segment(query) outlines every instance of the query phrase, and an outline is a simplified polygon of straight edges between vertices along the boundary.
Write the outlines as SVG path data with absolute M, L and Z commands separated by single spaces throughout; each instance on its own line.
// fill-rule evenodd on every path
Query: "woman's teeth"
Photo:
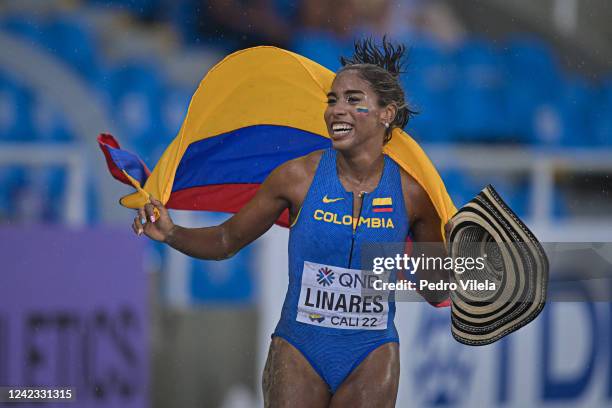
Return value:
M 342 123 L 337 123 L 339 124 L 333 124 L 332 126 L 332 130 L 334 134 L 340 136 L 348 134 L 352 129 L 353 128 L 351 125 Z

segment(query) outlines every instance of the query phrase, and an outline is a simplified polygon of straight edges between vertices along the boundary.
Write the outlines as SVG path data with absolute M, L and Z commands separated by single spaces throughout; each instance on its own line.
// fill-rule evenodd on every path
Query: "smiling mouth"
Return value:
M 332 134 L 335 136 L 344 136 L 348 134 L 353 128 L 353 126 L 347 123 L 333 123 L 332 126 Z

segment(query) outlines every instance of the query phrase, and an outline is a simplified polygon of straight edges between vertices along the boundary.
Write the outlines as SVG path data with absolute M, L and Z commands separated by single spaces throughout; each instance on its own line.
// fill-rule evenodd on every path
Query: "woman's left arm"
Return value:
M 441 220 L 427 193 L 415 179 L 406 173 L 402 171 L 402 186 L 413 239 L 415 244 L 413 249 L 420 252 L 416 255 L 424 255 L 425 259 L 430 258 L 439 258 L 443 260 L 448 256 L 441 231 Z M 448 283 L 450 278 L 448 271 L 443 268 L 435 268 L 427 269 L 421 268 L 416 271 L 417 284 L 420 288 L 420 282 L 424 280 L 430 283 L 436 283 L 441 282 Z M 434 290 L 426 289 L 418 291 L 428 302 L 437 305 L 447 300 L 449 296 L 449 290 Z M 431 264 L 439 264 L 437 261 Z

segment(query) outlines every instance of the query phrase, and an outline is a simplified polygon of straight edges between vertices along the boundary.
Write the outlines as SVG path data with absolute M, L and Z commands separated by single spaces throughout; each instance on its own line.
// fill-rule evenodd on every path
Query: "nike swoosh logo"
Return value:
M 328 195 L 325 195 L 322 200 L 324 204 L 325 203 L 331 203 L 339 201 L 345 199 L 341 197 L 339 198 L 331 198 L 331 199 L 326 196 Z

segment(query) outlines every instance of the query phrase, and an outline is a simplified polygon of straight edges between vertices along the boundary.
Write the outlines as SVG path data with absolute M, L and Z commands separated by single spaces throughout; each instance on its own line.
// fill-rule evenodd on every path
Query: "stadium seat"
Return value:
M 482 174 L 469 172 L 464 172 L 454 169 L 445 169 L 440 172 L 442 178 L 445 184 L 447 190 L 457 208 L 461 207 L 473 198 L 488 184 L 492 184 L 497 191 L 507 204 L 521 217 L 527 215 L 528 205 L 528 184 L 519 180 L 509 179 L 508 177 L 493 173 Z
M 479 188 L 473 183 L 465 173 L 455 169 L 445 169 L 439 172 L 448 192 L 456 207 L 459 208 L 465 204 L 475 196 L 479 192 Z
M 27 185 L 27 171 L 24 167 L 15 165 L 7 166 L 0 166 L 0 212 L 2 216 L 8 219 L 14 218 L 16 209 L 16 205 L 15 198 L 17 191 Z
M 593 125 L 592 129 L 593 141 L 596 145 L 608 147 L 612 147 L 612 78 L 610 78 L 604 82 L 596 98 L 591 105 L 590 119 Z
M 476 183 L 481 189 L 487 184 L 492 184 L 501 197 L 507 204 L 519 217 L 523 218 L 529 215 L 529 194 L 528 183 L 520 180 L 515 180 L 505 176 L 498 176 L 494 174 L 483 177 L 477 177 Z
M 90 3 L 101 5 L 105 7 L 110 7 L 125 11 L 138 16 L 144 19 L 149 19 L 154 17 L 160 12 L 161 0 L 89 0 Z
M 29 91 L 11 77 L 0 73 L 0 140 L 11 141 L 25 141 L 32 140 L 34 135 L 31 124 L 31 111 L 32 97 Z
M 198 43 L 200 39 L 199 30 L 199 25 L 204 11 L 198 8 L 198 0 L 185 0 L 178 2 L 174 2 L 166 13 L 166 18 L 170 21 L 177 32 L 180 36 L 183 44 L 188 45 Z
M 335 72 L 340 68 L 340 56 L 348 56 L 352 55 L 353 49 L 353 42 L 349 40 L 345 41 L 340 40 L 332 34 L 324 31 L 303 31 L 296 34 L 290 46 L 291 50 L 297 53 L 315 61 L 320 64 Z
M 593 135 L 589 115 L 592 101 L 595 100 L 595 90 L 587 80 L 581 77 L 576 76 L 567 81 L 563 87 L 562 97 L 561 101 L 563 108 L 562 115 L 563 131 L 562 144 L 568 146 L 587 146 L 595 144 L 595 138 Z
M 37 43 L 41 38 L 43 30 L 43 25 L 39 20 L 30 15 L 12 14 L 0 19 L 0 29 L 16 36 L 31 43 Z
M 150 146 L 152 141 L 157 141 L 160 133 L 164 133 L 160 104 L 164 94 L 164 83 L 157 71 L 153 67 L 157 64 L 141 62 L 132 62 L 116 68 L 100 81 L 100 85 L 109 98 L 111 109 L 115 114 L 116 121 L 119 128 L 119 137 L 131 143 L 139 143 L 144 146 Z
M 65 17 L 60 15 L 53 21 L 49 24 L 45 26 L 42 38 L 42 43 L 51 53 L 64 61 L 87 78 L 94 78 L 97 72 L 97 60 L 96 45 L 94 37 L 90 31 L 85 28 L 83 24 L 68 16 Z
M 553 218 L 557 219 L 561 219 L 566 218 L 570 215 L 569 205 L 568 203 L 567 196 L 564 191 L 557 186 L 554 192 L 554 196 L 552 214 Z
M 166 144 L 169 143 L 178 132 L 183 121 L 186 115 L 190 100 L 194 91 L 186 89 L 170 88 L 163 98 L 162 107 L 162 117 L 166 134 L 164 135 L 160 135 L 160 141 Z
M 464 44 L 457 52 L 455 58 L 457 69 L 457 79 L 454 84 L 452 101 L 454 102 L 453 113 L 453 131 L 460 140 L 472 142 L 483 142 L 502 139 L 507 135 L 504 120 L 505 109 L 503 67 L 501 56 L 490 42 L 479 39 L 472 39 Z
M 532 130 L 535 112 L 546 103 L 556 99 L 556 92 L 560 87 L 561 82 L 558 65 L 549 47 L 538 39 L 530 37 L 516 37 L 507 42 L 504 48 L 504 61 L 505 73 L 508 83 L 506 91 L 506 125 L 511 132 L 516 135 L 519 141 L 537 143 Z
M 255 293 L 254 281 L 252 274 L 253 249 L 246 247 L 229 259 L 218 261 L 204 261 L 193 258 L 189 259 L 189 271 L 188 284 L 189 296 L 194 303 L 207 304 L 232 304 L 236 305 L 247 304 L 253 301 Z M 228 214 L 214 213 L 201 213 L 196 217 L 198 225 L 218 225 L 228 218 Z
M 36 95 L 36 99 L 34 104 L 32 118 L 33 116 L 33 127 L 35 136 L 37 141 L 46 142 L 67 142 L 75 139 L 69 129 L 68 124 L 59 112 L 52 106 L 50 102 L 43 99 L 41 95 Z
M 406 99 L 409 105 L 419 113 L 407 127 L 407 131 L 414 134 L 421 142 L 445 142 L 450 141 L 451 124 L 454 118 L 450 101 L 452 87 L 455 80 L 455 68 L 449 55 L 436 44 L 426 40 L 416 42 L 409 50 L 407 71 L 401 76 L 401 81 L 406 94 Z
M 28 169 L 29 185 L 41 195 L 39 196 L 43 199 L 42 206 L 41 220 L 45 222 L 56 222 L 61 221 L 63 215 L 62 212 L 64 205 L 66 186 L 66 169 L 62 166 L 46 166 L 42 167 L 35 167 Z
M 595 138 L 592 134 L 589 117 L 590 106 L 595 97 L 594 89 L 585 79 L 575 76 L 565 80 L 555 99 L 541 105 L 536 109 L 532 129 L 534 140 L 541 145 L 585 146 L 592 145 Z

